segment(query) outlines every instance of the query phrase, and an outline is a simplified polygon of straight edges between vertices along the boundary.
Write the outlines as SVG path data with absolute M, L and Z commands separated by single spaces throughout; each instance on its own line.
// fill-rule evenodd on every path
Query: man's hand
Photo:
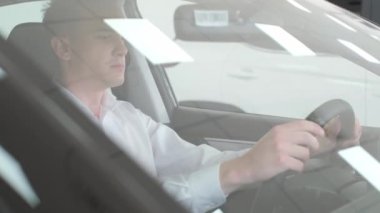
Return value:
M 236 190 L 244 185 L 262 181 L 269 179 L 287 170 L 299 171 L 303 171 L 306 162 L 310 157 L 330 151 L 336 148 L 342 148 L 359 144 L 362 130 L 358 119 L 355 119 L 354 137 L 349 140 L 337 143 L 336 139 L 341 127 L 339 118 L 335 118 L 327 124 L 324 129 L 317 124 L 309 121 L 303 120 L 292 122 L 277 126 L 270 130 L 267 134 L 263 136 L 255 146 L 244 155 L 238 158 L 222 163 L 220 170 L 220 177 L 222 188 L 226 194 Z
M 319 149 L 319 145 L 318 138 L 324 137 L 325 134 L 323 128 L 312 122 L 304 120 L 301 120 L 277 126 L 270 130 L 267 134 L 263 136 L 255 146 L 244 155 L 236 159 L 226 162 L 221 165 L 220 174 L 221 182 L 223 190 L 227 194 L 239 188 L 243 185 L 266 180 L 287 170 L 302 171 L 305 163 L 311 157 L 311 152 Z
M 346 148 L 352 146 L 359 145 L 362 132 L 362 129 L 359 121 L 356 117 L 355 122 L 355 123 L 353 135 L 353 138 L 343 141 L 338 141 L 337 139 L 337 135 L 339 134 L 341 127 L 341 122 L 338 116 L 327 123 L 324 128 L 327 136 L 318 138 L 320 145 L 320 149 L 315 152 L 312 153 L 312 156 L 315 156 L 329 152 L 335 149 L 339 149 Z

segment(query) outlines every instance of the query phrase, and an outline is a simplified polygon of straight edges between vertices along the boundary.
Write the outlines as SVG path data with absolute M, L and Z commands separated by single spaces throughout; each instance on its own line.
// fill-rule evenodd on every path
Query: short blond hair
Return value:
M 43 23 L 48 24 L 49 28 L 53 29 L 55 33 L 61 33 L 69 30 L 73 23 L 85 20 L 99 19 L 104 18 L 100 11 L 105 8 L 110 7 L 110 5 L 115 5 L 123 7 L 125 0 L 51 0 L 47 5 L 44 10 Z

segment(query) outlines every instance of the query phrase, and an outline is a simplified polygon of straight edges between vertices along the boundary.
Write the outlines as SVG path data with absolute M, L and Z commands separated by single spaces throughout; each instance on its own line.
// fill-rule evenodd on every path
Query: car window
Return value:
M 1 67 L 0 69 L 0 80 L 1 80 L 6 77 L 6 74 L 5 73 L 2 69 Z
M 283 120 L 278 117 L 304 118 L 320 104 L 331 99 L 344 99 L 352 105 L 363 126 L 380 127 L 379 111 L 380 103 L 380 80 L 379 76 L 380 52 L 380 32 L 378 26 L 322 0 L 216 0 L 199 1 L 195 0 L 160 0 L 136 0 L 141 15 L 156 26 L 193 58 L 195 62 L 163 64 L 165 74 L 180 106 L 271 116 L 276 116 L 276 123 Z M 327 209 L 340 209 L 335 213 L 344 212 L 344 208 L 371 202 L 379 202 L 379 192 L 374 193 L 373 188 L 364 178 L 353 172 L 352 168 L 340 161 L 335 164 L 335 159 L 328 158 L 326 163 L 325 159 L 318 159 L 314 163 L 325 166 L 280 180 L 280 186 L 271 191 L 269 198 L 265 195 L 253 201 L 252 207 L 270 201 L 277 201 L 277 197 L 270 199 L 274 194 L 298 201 L 290 205 L 293 209 L 300 202 L 299 211 L 287 210 L 277 212 L 327 212 Z M 16 26 L 23 23 L 40 22 L 47 1 L 32 1 L 0 6 L 0 36 L 7 39 Z M 88 42 L 98 38 L 104 45 L 111 39 L 116 37 L 120 43 L 125 44 L 114 32 L 110 33 L 108 28 L 97 28 L 98 33 L 81 41 L 91 47 Z M 126 153 L 131 154 L 140 160 L 141 150 L 134 152 L 128 152 L 129 138 L 139 131 L 111 132 L 111 136 L 116 135 L 115 140 L 125 141 Z M 28 51 L 23 52 L 33 60 L 49 61 L 51 57 L 56 58 L 53 52 L 45 52 L 31 48 L 23 43 Z M 132 76 L 144 68 L 144 74 L 157 67 L 147 65 L 146 60 L 136 60 L 132 54 Z M 212 119 L 202 114 L 193 117 L 200 120 L 193 125 L 184 126 L 194 127 L 194 135 L 198 134 L 196 127 L 202 129 L 204 123 L 213 123 Z M 145 82 L 131 80 L 128 89 L 137 90 L 141 88 L 136 86 L 145 83 L 152 87 L 157 87 L 155 80 L 143 76 Z M 226 117 L 234 122 L 233 130 L 242 135 L 239 128 L 246 123 L 238 123 L 247 117 L 234 114 Z M 228 128 L 215 121 L 216 131 L 227 135 L 222 141 L 230 143 L 231 136 Z M 257 122 L 248 128 L 265 130 L 271 121 L 265 117 Z M 49 71 L 58 70 L 57 64 L 48 62 L 48 67 L 37 67 Z M 112 62 L 112 69 L 125 71 L 125 64 Z M 59 87 L 45 91 L 49 97 L 60 93 Z M 102 45 L 91 51 L 102 54 Z M 176 131 L 180 132 L 183 127 L 173 122 Z M 128 130 L 123 120 L 120 125 L 123 130 Z M 78 48 L 77 52 L 79 56 L 87 55 Z M 43 38 L 45 45 L 51 45 L 50 40 Z M 93 67 L 85 71 L 101 72 Z M 373 143 L 374 151 L 378 151 L 378 144 Z M 377 206 L 364 204 L 374 209 L 379 210 Z M 5 77 L 0 68 L 0 80 Z M 249 131 L 248 133 L 259 137 L 258 133 Z M 121 156 L 119 150 L 111 156 Z M 372 137 L 370 142 L 375 142 L 378 138 Z M 139 92 L 138 98 L 146 100 Z M 70 107 L 67 111 L 76 115 Z M 210 133 L 211 139 L 219 140 Z M 251 142 L 243 139 L 236 142 Z M 157 135 L 160 140 L 168 139 Z M 150 119 L 146 124 L 153 124 Z M 283 191 L 290 192 L 284 196 Z M 84 61 L 84 67 L 89 64 Z M 73 132 L 81 133 L 79 129 Z M 303 198 L 310 202 L 306 203 Z
M 380 80 L 379 76 L 380 52 L 379 45 L 380 32 L 377 26 L 351 13 L 322 0 L 252 1 L 238 1 L 234 3 L 227 1 L 195 1 L 165 0 L 165 7 L 161 7 L 161 2 L 154 0 L 138 0 L 138 6 L 142 16 L 157 26 L 195 59 L 193 63 L 183 63 L 166 68 L 166 73 L 179 104 L 194 107 L 218 109 L 218 105 L 223 104 L 229 105 L 232 112 L 237 108 L 246 113 L 297 118 L 303 118 L 320 104 L 331 99 L 343 99 L 351 103 L 361 121 L 367 126 L 380 126 L 378 107 L 380 106 L 379 91 Z M 184 36 L 185 32 L 193 34 L 188 37 Z
M 40 200 L 38 196 L 31 185 L 27 177 L 20 164 L 11 154 L 7 152 L 7 150 L 0 146 L 0 159 L 2 163 L 0 166 L 0 178 L 6 181 L 14 191 L 18 193 L 20 197 L 32 207 L 39 206 Z
M 26 2 L 4 6 L 0 7 L 0 22 L 1 26 L 0 29 L 0 33 L 4 38 L 8 37 L 12 29 L 17 25 L 21 23 L 30 22 L 42 22 L 43 10 L 46 5 L 47 1 L 33 1 L 31 2 Z

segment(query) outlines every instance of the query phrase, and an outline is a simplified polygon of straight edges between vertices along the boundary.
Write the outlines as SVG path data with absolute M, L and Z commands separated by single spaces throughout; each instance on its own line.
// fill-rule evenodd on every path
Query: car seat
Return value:
M 12 45 L 20 51 L 26 56 L 30 57 L 30 60 L 43 70 L 49 77 L 53 77 L 57 74 L 59 67 L 59 63 L 50 45 L 50 40 L 53 34 L 43 23 L 32 22 L 34 23 L 23 23 L 16 26 L 11 32 L 8 38 L 8 43 Z

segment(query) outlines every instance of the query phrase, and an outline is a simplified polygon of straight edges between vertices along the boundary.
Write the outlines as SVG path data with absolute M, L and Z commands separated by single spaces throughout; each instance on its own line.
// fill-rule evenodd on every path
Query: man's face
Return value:
M 52 47 L 60 60 L 63 70 L 63 83 L 66 84 L 86 85 L 94 89 L 104 89 L 120 85 L 124 82 L 125 62 L 125 57 L 128 51 L 124 40 L 119 35 L 104 24 L 102 18 L 126 18 L 123 8 L 124 1 L 120 0 L 108 1 L 84 1 L 77 5 L 80 11 L 68 16 L 77 21 L 64 23 L 66 27 L 63 27 L 56 37 L 52 39 Z
M 125 42 L 118 34 L 109 28 L 101 21 L 85 21 L 78 23 L 76 30 L 68 37 L 68 45 L 70 49 L 69 53 L 71 54 L 68 65 L 73 73 L 69 73 L 76 76 L 74 79 L 93 83 L 101 87 L 107 88 L 121 85 L 124 81 L 125 63 L 125 57 L 127 53 Z

